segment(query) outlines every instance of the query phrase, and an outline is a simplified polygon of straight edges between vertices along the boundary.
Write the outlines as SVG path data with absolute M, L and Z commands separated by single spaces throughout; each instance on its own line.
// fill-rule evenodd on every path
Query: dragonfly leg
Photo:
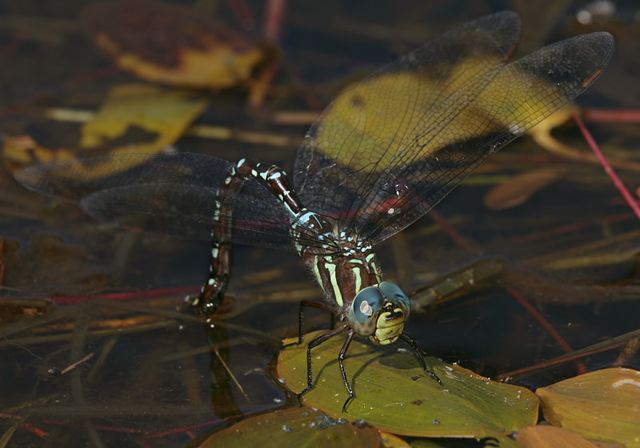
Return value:
M 441 386 L 443 386 L 443 383 L 431 367 L 427 364 L 422 350 L 414 339 L 405 334 L 403 334 L 399 337 L 410 346 L 424 371 L 435 381 Z
M 299 305 L 299 310 L 298 321 L 299 325 L 298 332 L 298 344 L 301 344 L 303 341 L 304 307 L 311 307 L 326 311 L 330 313 L 332 322 L 331 329 L 335 328 L 335 316 L 331 307 L 326 304 L 322 302 L 318 302 L 312 301 L 302 300 Z
M 347 407 L 348 405 L 355 397 L 354 391 L 349 383 L 344 365 L 344 361 L 346 354 L 355 334 L 356 333 L 352 330 L 347 333 L 347 337 L 345 340 L 338 357 L 340 372 L 346 389 L 349 396 L 343 405 L 342 410 L 343 413 L 346 413 Z
M 307 385 L 304 390 L 298 395 L 301 396 L 306 393 L 313 388 L 313 382 L 312 363 L 311 350 L 321 344 L 325 342 L 332 337 L 337 335 L 347 330 L 347 326 L 344 326 L 330 331 L 317 337 L 310 341 L 307 347 Z

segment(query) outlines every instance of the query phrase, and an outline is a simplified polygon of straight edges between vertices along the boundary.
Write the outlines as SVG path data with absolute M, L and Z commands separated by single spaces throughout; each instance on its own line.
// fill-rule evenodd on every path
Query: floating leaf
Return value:
M 355 389 L 356 397 L 350 404 L 346 413 L 342 413 L 342 406 L 347 397 L 337 364 L 337 356 L 343 342 L 341 337 L 334 337 L 313 350 L 314 388 L 303 396 L 303 403 L 322 410 L 335 418 L 362 419 L 382 430 L 397 434 L 430 437 L 480 437 L 513 431 L 537 421 L 537 401 L 533 393 L 523 388 L 491 381 L 466 369 L 431 358 L 427 359 L 445 385 L 440 386 L 422 370 L 411 352 L 385 350 L 353 340 L 345 364 L 347 373 Z M 293 392 L 300 393 L 306 385 L 306 346 L 290 346 L 280 352 L 277 364 L 278 375 Z M 311 340 L 321 332 L 313 332 L 305 336 L 306 342 Z M 295 343 L 298 339 L 284 340 L 285 345 Z
M 494 210 L 501 210 L 511 208 L 525 203 L 533 194 L 556 181 L 562 176 L 562 172 L 558 170 L 548 169 L 539 169 L 517 175 L 508 181 L 498 185 L 488 191 L 484 198 L 484 203 L 487 208 Z
M 111 56 L 119 67 L 147 80 L 178 86 L 202 88 L 226 88 L 242 82 L 249 78 L 253 69 L 265 58 L 265 50 L 243 39 L 192 8 L 160 2 L 141 0 L 125 0 L 113 2 L 93 4 L 84 11 L 83 18 L 96 43 Z
M 385 448 L 410 448 L 410 444 L 403 439 L 393 434 L 383 431 L 379 431 L 381 439 L 382 445 Z
M 549 386 L 537 389 L 536 394 L 541 398 L 545 419 L 552 424 L 578 433 L 591 439 L 620 442 L 629 447 L 640 447 L 640 371 L 624 368 L 610 368 L 592 372 L 562 381 Z
M 248 418 L 230 427 L 214 433 L 197 446 L 203 448 L 218 446 L 229 447 L 244 447 L 251 446 L 263 448 L 299 447 L 304 448 L 335 446 L 342 446 L 370 448 L 380 446 L 381 440 L 375 428 L 355 426 L 344 420 L 334 420 L 319 411 L 301 407 L 294 407 Z
M 430 439 L 420 438 L 411 440 L 411 448 L 493 448 L 497 447 L 502 448 L 519 448 L 514 440 L 505 435 L 501 435 L 494 437 L 486 437 L 478 440 L 468 439 L 434 438 Z
M 597 448 L 594 444 L 576 433 L 552 426 L 544 425 L 538 425 L 524 428 L 518 432 L 516 438 L 518 447 L 527 448 Z

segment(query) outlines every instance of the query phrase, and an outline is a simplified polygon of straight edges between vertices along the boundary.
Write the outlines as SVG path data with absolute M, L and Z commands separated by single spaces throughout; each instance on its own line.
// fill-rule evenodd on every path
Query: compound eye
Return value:
M 362 314 L 368 317 L 370 317 L 373 313 L 373 309 L 367 300 L 362 300 L 360 303 L 359 310 Z
M 353 303 L 353 310 L 356 320 L 360 323 L 365 323 L 370 318 L 377 313 L 382 305 L 383 297 L 379 289 L 373 285 L 360 291 L 356 296 Z
M 378 287 L 386 299 L 394 303 L 403 307 L 408 310 L 410 307 L 410 301 L 406 294 L 402 290 L 399 286 L 394 283 L 384 281 L 379 284 Z

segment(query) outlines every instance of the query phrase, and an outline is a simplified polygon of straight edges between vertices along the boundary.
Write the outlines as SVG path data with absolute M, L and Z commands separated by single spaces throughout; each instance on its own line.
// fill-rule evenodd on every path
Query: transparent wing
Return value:
M 415 137 L 421 133 L 439 134 L 453 117 L 460 113 L 473 99 L 470 95 L 481 91 L 496 75 L 498 67 L 516 45 L 520 30 L 519 18 L 514 12 L 501 12 L 467 23 L 444 34 L 370 76 L 359 84 L 348 89 L 335 99 L 310 129 L 302 146 L 298 152 L 294 170 L 294 184 L 304 204 L 310 209 L 336 219 L 343 229 L 348 228 L 355 216 L 361 216 L 368 204 L 367 195 L 375 193 L 374 188 L 382 175 L 412 157 L 428 153 L 429 147 L 419 148 L 415 145 Z
M 593 33 L 568 39 L 546 47 L 501 68 L 488 85 L 480 92 L 474 92 L 472 101 L 452 118 L 444 128 L 434 132 L 429 128 L 425 131 L 415 133 L 412 150 L 400 151 L 394 155 L 394 161 L 362 198 L 360 211 L 349 225 L 357 229 L 360 235 L 375 243 L 388 238 L 424 215 L 458 185 L 464 177 L 488 156 L 497 151 L 554 112 L 569 103 L 595 80 L 609 60 L 614 48 L 613 37 L 607 33 Z M 426 156 L 422 148 L 428 148 Z
M 496 56 L 507 48 L 482 42 L 502 42 L 515 37 L 508 12 L 479 19 L 451 32 L 388 67 L 340 96 L 312 128 L 299 154 L 295 179 L 304 201 L 312 207 L 337 219 L 341 228 L 355 230 L 360 237 L 377 243 L 391 236 L 424 215 L 453 189 L 464 176 L 488 156 L 565 104 L 581 92 L 597 77 L 613 52 L 613 40 L 607 33 L 596 33 L 569 39 L 548 47 L 510 64 L 505 63 Z M 477 39 L 444 62 L 433 60 L 447 58 L 446 50 L 459 39 Z
M 33 166 L 20 171 L 15 176 L 18 181 L 28 188 L 42 193 L 78 202 L 91 215 L 99 220 L 182 236 L 210 239 L 213 211 L 217 190 L 229 172 L 231 164 L 227 161 L 206 155 L 190 153 L 173 153 L 153 157 L 143 154 L 130 154 L 57 162 Z M 221 220 L 232 220 L 232 240 L 238 243 L 289 250 L 293 250 L 289 235 L 289 222 L 286 213 L 273 195 L 252 179 L 248 179 L 234 203 L 233 216 L 222 215 Z

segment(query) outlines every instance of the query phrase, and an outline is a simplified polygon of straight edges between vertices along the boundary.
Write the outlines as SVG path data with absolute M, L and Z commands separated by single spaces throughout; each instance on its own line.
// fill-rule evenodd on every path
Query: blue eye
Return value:
M 382 305 L 383 297 L 379 289 L 373 285 L 360 291 L 355 297 L 353 305 L 353 312 L 357 321 L 360 323 L 365 323 L 371 316 L 376 314 Z
M 393 283 L 384 281 L 379 284 L 378 287 L 386 299 L 396 304 L 400 305 L 406 309 L 410 309 L 410 300 L 406 295 L 400 288 L 400 287 Z

